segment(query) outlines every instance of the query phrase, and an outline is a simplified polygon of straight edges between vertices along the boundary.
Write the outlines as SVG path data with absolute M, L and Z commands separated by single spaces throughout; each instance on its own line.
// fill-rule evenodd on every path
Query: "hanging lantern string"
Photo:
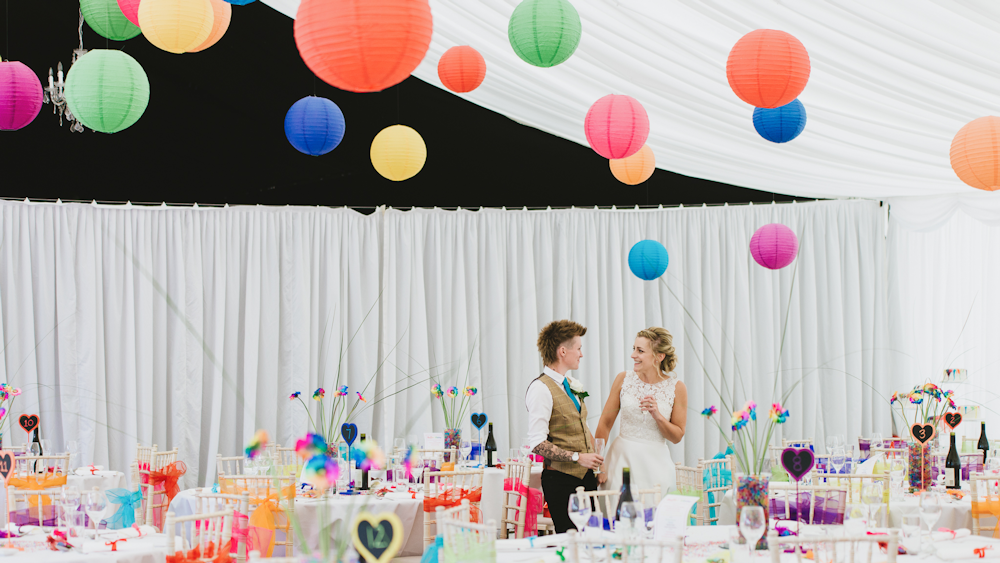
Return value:
M 401 81 L 400 83 L 396 85 L 396 91 L 397 97 L 396 95 L 397 117 L 397 123 L 401 123 L 400 114 L 400 91 L 402 83 Z

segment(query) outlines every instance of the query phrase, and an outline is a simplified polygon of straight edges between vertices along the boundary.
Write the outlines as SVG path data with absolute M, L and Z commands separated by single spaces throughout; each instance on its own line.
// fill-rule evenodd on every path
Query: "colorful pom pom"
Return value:
M 299 391 L 295 391 L 297 392 L 294 392 L 289 395 L 289 399 L 292 400 L 299 398 L 299 397 L 301 394 L 301 392 Z
M 336 396 L 340 397 L 344 397 L 347 396 L 348 392 L 348 386 L 346 385 L 341 385 L 337 391 L 336 392 Z
M 304 460 L 310 459 L 317 455 L 324 454 L 327 450 L 327 445 L 325 439 L 321 436 L 310 432 L 306 437 L 297 441 L 296 446 L 296 452 L 298 456 Z
M 312 397 L 313 399 L 318 401 L 323 398 L 325 397 L 325 390 L 322 388 L 317 388 L 314 392 Z
M 716 407 L 713 405 L 701 411 L 701 415 L 702 415 L 706 417 L 710 417 L 718 412 Z
M 267 432 L 262 429 L 257 431 L 245 449 L 246 458 L 253 459 L 265 449 L 269 439 Z

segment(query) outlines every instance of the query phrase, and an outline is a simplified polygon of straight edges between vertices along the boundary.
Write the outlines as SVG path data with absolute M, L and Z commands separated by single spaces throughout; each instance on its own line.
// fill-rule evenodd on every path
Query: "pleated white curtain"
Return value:
M 343 358 L 343 372 L 353 388 L 376 372 L 378 353 L 378 308 L 362 322 L 379 295 L 379 212 L 367 217 L 353 211 L 318 208 L 153 208 L 0 202 L 0 337 L 5 346 L 0 369 L 5 380 L 25 391 L 14 405 L 13 422 L 20 413 L 40 414 L 42 435 L 61 451 L 72 440 L 79 444 L 82 463 L 95 463 L 127 472 L 137 442 L 158 444 L 160 450 L 176 447 L 189 468 L 184 484 L 213 483 L 216 453 L 237 456 L 258 427 L 269 430 L 273 440 L 287 445 L 307 429 L 306 412 L 287 398 L 292 391 L 303 391 L 306 398 L 319 385 L 334 386 L 342 341 L 361 330 Z M 28 437 L 15 423 L 4 431 L 6 443 L 22 444 Z M 368 424 L 370 410 L 359 423 Z
M 884 219 L 878 203 L 867 201 L 834 201 L 803 204 L 623 211 L 596 210 L 447 212 L 438 210 L 386 211 L 384 226 L 384 342 L 388 385 L 420 384 L 390 400 L 393 407 L 380 410 L 383 433 L 416 434 L 430 427 L 442 432 L 444 423 L 438 401 L 429 401 L 427 373 L 445 386 L 464 384 L 467 372 L 479 391 L 471 411 L 488 413 L 501 453 L 526 438 L 527 420 L 523 398 L 527 385 L 543 369 L 535 346 L 538 330 L 551 320 L 569 318 L 588 326 L 579 376 L 588 387 L 592 429 L 596 424 L 614 376 L 632 365 L 629 356 L 636 331 L 654 324 L 671 330 L 681 357 L 678 370 L 690 392 L 687 434 L 681 445 L 671 446 L 675 460 L 691 464 L 724 448 L 716 430 L 697 414 L 703 407 L 720 402 L 706 378 L 720 384 L 724 376 L 729 403 L 755 399 L 763 417 L 769 408 L 776 374 L 778 395 L 791 394 L 786 404 L 792 415 L 778 437 L 799 438 L 842 434 L 851 437 L 889 429 L 887 374 L 884 368 Z M 775 272 L 756 265 L 747 248 L 755 228 L 778 221 L 791 227 L 801 239 L 797 265 Z M 671 256 L 664 283 L 639 281 L 627 268 L 627 255 L 633 243 L 646 238 L 662 241 Z M 472 431 L 466 416 L 464 433 Z

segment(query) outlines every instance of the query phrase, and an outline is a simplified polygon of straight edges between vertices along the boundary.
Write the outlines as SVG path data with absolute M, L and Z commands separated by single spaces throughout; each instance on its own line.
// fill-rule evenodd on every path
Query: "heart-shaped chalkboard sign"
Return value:
M 351 530 L 353 542 L 359 554 L 369 563 L 389 563 L 397 554 L 402 546 L 404 533 L 401 519 L 394 513 L 390 512 L 382 513 L 377 516 L 364 512 L 357 517 Z
M 481 430 L 487 423 L 488 419 L 486 413 L 471 413 L 471 422 L 477 429 Z
M 344 423 L 341 428 L 341 434 L 345 441 L 347 442 L 348 446 L 352 446 L 358 435 L 358 428 L 356 424 L 352 423 Z
M 935 429 L 933 425 L 927 424 L 920 424 L 919 423 L 911 425 L 911 433 L 915 440 L 916 440 L 922 444 L 925 444 L 933 438 L 935 434 Z
M 19 418 L 19 424 L 27 433 L 31 433 L 34 429 L 38 427 L 39 423 L 39 419 L 38 415 L 33 414 L 29 415 L 22 414 Z
M 13 452 L 7 451 L 0 451 L 0 477 L 2 477 L 5 485 L 13 474 L 14 460 Z
M 813 467 L 815 463 L 815 458 L 813 452 L 808 449 L 785 448 L 781 455 L 781 464 L 791 477 L 796 481 L 800 481 Z
M 951 429 L 955 429 L 962 421 L 962 415 L 957 412 L 949 412 L 944 415 L 944 421 Z

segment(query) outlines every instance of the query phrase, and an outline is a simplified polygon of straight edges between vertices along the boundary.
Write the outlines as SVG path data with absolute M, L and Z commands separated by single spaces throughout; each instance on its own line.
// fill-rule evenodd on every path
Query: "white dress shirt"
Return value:
M 553 398 L 546 385 L 542 382 L 536 379 L 528 386 L 525 399 L 529 417 L 527 443 L 533 449 L 539 444 L 547 439 L 550 419 L 553 405 Z M 543 371 L 544 375 L 552 378 L 561 389 L 565 377 L 557 372 L 546 366 Z

